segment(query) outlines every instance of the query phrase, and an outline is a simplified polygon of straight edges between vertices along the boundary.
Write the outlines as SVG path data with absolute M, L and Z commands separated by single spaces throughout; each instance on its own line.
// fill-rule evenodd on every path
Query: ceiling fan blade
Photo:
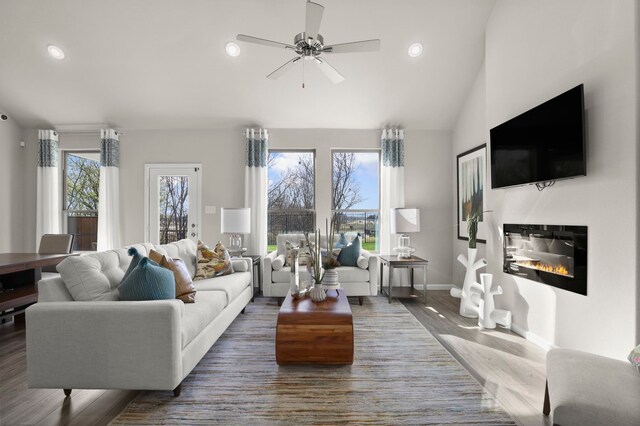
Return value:
M 337 84 L 345 80 L 345 78 L 332 66 L 328 63 L 324 59 L 316 57 L 315 61 L 324 74 L 335 84 Z
M 305 34 L 307 38 L 311 38 L 316 39 L 319 31 L 323 13 L 324 9 L 322 5 L 309 1 L 306 4 L 306 15 Z
M 273 80 L 277 79 L 287 72 L 297 61 L 301 59 L 301 57 L 297 56 L 288 61 L 284 64 L 278 68 L 266 77 Z
M 238 34 L 236 38 L 237 40 L 251 43 L 264 45 L 272 47 L 280 48 L 296 50 L 295 46 L 287 44 L 269 40 L 242 34 Z
M 369 40 L 353 42 L 325 46 L 322 50 L 323 53 L 340 53 L 363 52 L 380 51 L 381 41 L 378 39 L 372 39 L 374 40 Z

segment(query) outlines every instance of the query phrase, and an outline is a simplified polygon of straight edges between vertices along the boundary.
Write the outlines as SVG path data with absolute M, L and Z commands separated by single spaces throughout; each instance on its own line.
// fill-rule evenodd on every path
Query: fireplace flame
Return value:
M 518 265 L 535 269 L 547 272 L 565 276 L 571 276 L 567 268 L 562 265 L 552 265 L 546 264 L 539 262 L 526 261 L 522 261 L 517 263 Z

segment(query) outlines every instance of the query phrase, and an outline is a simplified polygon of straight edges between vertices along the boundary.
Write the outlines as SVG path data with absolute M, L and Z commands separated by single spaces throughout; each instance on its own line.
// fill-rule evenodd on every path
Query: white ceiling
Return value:
M 224 44 L 242 33 L 292 44 L 294 35 L 304 30 L 305 0 L 100 0 L 0 0 L 0 107 L 24 127 L 97 123 L 106 123 L 125 129 L 182 128 L 231 128 L 256 125 L 272 128 L 378 128 L 391 124 L 417 129 L 451 129 L 484 57 L 484 28 L 495 1 L 489 0 L 315 0 L 326 7 L 320 31 L 327 45 L 379 37 L 382 41 L 381 52 L 325 55 L 329 62 L 346 77 L 346 81 L 335 86 L 311 63 L 305 64 L 306 88 L 301 89 L 302 69 L 299 63 L 277 82 L 264 77 L 292 57 L 292 52 L 238 42 L 243 52 L 234 59 L 225 54 Z M 55 44 L 63 48 L 67 56 L 62 62 L 48 57 L 46 45 Z M 416 59 L 407 55 L 408 46 L 416 40 L 424 44 L 424 54 Z

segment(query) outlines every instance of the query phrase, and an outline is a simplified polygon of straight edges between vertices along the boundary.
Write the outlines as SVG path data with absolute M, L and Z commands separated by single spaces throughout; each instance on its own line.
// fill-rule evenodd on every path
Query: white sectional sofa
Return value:
M 74 261 L 74 267 L 84 280 L 93 284 L 84 288 L 74 288 L 73 294 L 84 300 L 84 293 L 102 291 L 99 301 L 75 300 L 62 278 L 56 277 L 39 281 L 39 302 L 26 310 L 27 370 L 28 385 L 32 388 L 62 388 L 68 396 L 72 389 L 107 389 L 172 390 L 177 397 L 180 393 L 180 384 L 253 297 L 252 259 L 248 258 L 234 260 L 234 268 L 246 271 L 194 282 L 197 291 L 195 303 L 184 303 L 180 300 L 136 301 L 117 301 L 117 288 L 131 260 L 125 248 L 81 256 Z M 193 277 L 196 267 L 196 246 L 190 239 L 160 246 L 145 243 L 133 246 L 144 256 L 151 248 L 167 256 L 182 259 Z
M 305 238 L 304 234 L 281 234 L 276 237 L 277 250 L 270 253 L 263 259 L 263 295 L 267 297 L 276 297 L 281 301 L 288 293 L 290 286 L 290 279 L 291 267 L 283 266 L 278 269 L 274 269 L 273 264 L 277 257 L 285 254 L 285 244 L 287 240 L 296 245 Z M 378 294 L 378 256 L 367 254 L 368 259 L 366 269 L 354 266 L 341 266 L 336 268 L 341 287 L 347 296 L 357 296 L 362 306 L 364 296 L 374 296 Z M 307 279 L 308 274 L 306 267 L 302 267 L 300 273 L 300 280 Z

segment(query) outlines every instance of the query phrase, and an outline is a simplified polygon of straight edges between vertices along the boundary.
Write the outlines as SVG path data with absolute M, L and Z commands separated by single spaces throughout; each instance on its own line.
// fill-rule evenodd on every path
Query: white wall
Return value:
M 483 64 L 476 77 L 458 118 L 452 134 L 452 181 L 453 189 L 452 194 L 453 212 L 452 221 L 453 231 L 452 235 L 453 241 L 452 271 L 453 283 L 462 288 L 466 269 L 457 259 L 458 254 L 467 254 L 468 241 L 458 239 L 457 216 L 457 190 L 456 192 L 457 182 L 456 156 L 480 145 L 488 143 L 486 136 L 486 117 L 485 68 Z M 477 243 L 478 259 L 486 257 L 486 243 Z M 461 230 L 461 235 L 466 235 L 466 230 Z M 491 206 L 484 206 L 485 211 Z
M 488 207 L 494 211 L 489 217 L 491 228 L 487 246 L 488 269 L 506 291 L 498 300 L 499 305 L 513 310 L 515 327 L 524 333 L 553 344 L 621 358 L 636 344 L 638 287 L 637 250 L 638 220 L 637 76 L 636 7 L 633 1 L 566 0 L 562 2 L 544 0 L 535 2 L 502 1 L 497 3 L 486 30 L 486 110 L 472 95 L 467 102 L 468 113 L 462 115 L 454 134 L 456 149 L 467 143 L 469 133 L 479 132 L 478 120 L 487 117 L 483 137 L 489 140 L 489 129 L 578 84 L 584 83 L 588 142 L 588 176 L 559 182 L 541 192 L 530 186 L 488 191 Z M 504 223 L 588 225 L 588 297 L 501 273 L 502 247 L 500 226 Z M 481 82 L 476 82 L 475 90 L 480 91 Z
M 0 252 L 19 252 L 24 250 L 22 233 L 25 223 L 23 219 L 23 198 L 24 186 L 21 167 L 24 155 L 23 149 L 19 146 L 22 136 L 22 129 L 10 118 L 6 121 L 0 121 L 0 244 Z
M 241 207 L 244 202 L 244 164 L 245 146 L 242 130 L 125 130 L 120 141 L 121 224 L 123 245 L 144 240 L 144 181 L 143 176 L 145 163 L 202 163 L 202 238 L 206 241 L 227 241 L 227 236 L 220 234 L 219 207 Z M 452 203 L 450 195 L 451 179 L 451 134 L 444 131 L 407 130 L 405 134 L 406 146 L 405 169 L 406 180 L 405 197 L 406 205 L 422 208 L 423 232 L 412 237 L 412 243 L 421 255 L 429 260 L 429 284 L 451 284 L 451 265 L 450 214 Z M 379 149 L 380 130 L 284 129 L 270 129 L 270 148 L 310 148 L 316 150 L 316 191 L 317 218 L 320 224 L 330 214 L 331 148 Z M 30 190 L 26 204 L 35 212 L 35 163 L 37 131 L 27 131 L 28 147 L 25 168 L 25 179 Z M 60 134 L 60 149 L 99 148 L 99 135 Z M 216 215 L 203 214 L 206 205 L 217 206 Z M 24 240 L 31 245 L 35 237 L 32 230 Z M 35 223 L 35 214 L 28 214 L 27 223 Z

